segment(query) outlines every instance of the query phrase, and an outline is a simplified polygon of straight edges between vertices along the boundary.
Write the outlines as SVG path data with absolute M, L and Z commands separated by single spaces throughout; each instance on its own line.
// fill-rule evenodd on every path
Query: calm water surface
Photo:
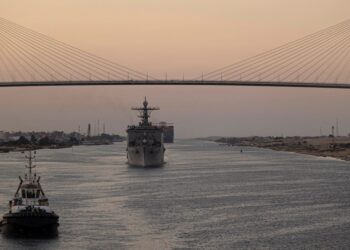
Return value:
M 0 236 L 0 249 L 252 249 L 350 249 L 350 163 L 337 160 L 252 148 L 244 148 L 244 152 L 240 154 L 240 148 L 223 146 L 209 142 L 190 140 L 180 140 L 172 145 L 167 145 L 166 157 L 168 163 L 162 168 L 143 169 L 127 167 L 126 163 L 124 143 L 107 146 L 83 146 L 72 149 L 42 150 L 38 152 L 38 172 L 42 177 L 42 185 L 50 200 L 52 208 L 60 215 L 59 237 L 52 239 L 11 239 Z M 0 154 L 0 213 L 6 213 L 8 201 L 14 193 L 18 184 L 18 176 L 25 172 L 23 155 L 19 153 Z

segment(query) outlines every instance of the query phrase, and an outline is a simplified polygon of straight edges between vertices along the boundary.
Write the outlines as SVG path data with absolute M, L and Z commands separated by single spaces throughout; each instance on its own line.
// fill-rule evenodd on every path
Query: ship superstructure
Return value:
M 139 116 L 138 116 L 141 120 L 138 125 L 134 125 L 128 126 L 127 133 L 127 157 L 129 165 L 146 167 L 151 166 L 158 166 L 164 164 L 164 154 L 165 150 L 163 142 L 163 130 L 157 126 L 153 125 L 149 120 L 152 111 L 159 110 L 159 108 L 153 107 L 148 107 L 148 102 L 146 98 L 143 103 L 143 107 L 136 107 L 131 109 L 134 110 L 139 111 Z
M 0 223 L 0 228 L 3 233 L 8 234 L 19 234 L 30 235 L 49 236 L 53 236 L 57 234 L 57 231 L 59 216 L 50 208 L 48 200 L 42 188 L 40 181 L 40 176 L 38 177 L 35 172 L 33 175 L 33 170 L 36 166 L 33 163 L 35 152 L 29 151 L 29 155 L 25 156 L 28 160 L 28 164 L 26 167 L 28 170 L 23 179 L 19 176 L 20 182 L 13 199 L 9 201 L 9 212 L 4 215 L 3 219 Z

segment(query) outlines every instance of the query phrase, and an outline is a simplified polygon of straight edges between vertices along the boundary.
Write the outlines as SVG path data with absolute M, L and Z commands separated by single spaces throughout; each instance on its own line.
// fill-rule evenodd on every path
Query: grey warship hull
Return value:
M 128 163 L 133 166 L 147 167 L 152 166 L 158 166 L 163 164 L 164 162 L 164 147 L 154 147 L 140 146 L 137 146 L 133 147 L 128 147 L 128 154 L 127 152 Z

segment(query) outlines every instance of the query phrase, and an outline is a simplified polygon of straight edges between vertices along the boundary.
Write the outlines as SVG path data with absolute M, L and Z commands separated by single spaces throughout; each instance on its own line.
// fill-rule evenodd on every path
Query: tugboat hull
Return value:
M 56 236 L 58 233 L 58 228 L 59 224 L 57 215 L 48 214 L 44 215 L 43 214 L 39 215 L 35 215 L 13 214 L 6 214 L 1 222 L 0 226 L 1 232 L 7 235 L 13 235 L 36 236 L 40 236 L 44 237 L 51 236 Z

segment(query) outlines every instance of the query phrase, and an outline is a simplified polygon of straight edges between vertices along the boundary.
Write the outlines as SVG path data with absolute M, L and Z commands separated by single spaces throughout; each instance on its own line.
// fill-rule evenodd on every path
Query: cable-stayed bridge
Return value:
M 82 50 L 7 20 L 0 17 L 0 87 L 47 86 L 127 85 L 189 85 L 204 86 L 208 85 L 227 86 L 254 86 L 328 88 L 350 88 L 350 20 L 347 20 L 276 48 L 238 62 L 191 79 L 158 79 L 152 76 L 95 55 Z

